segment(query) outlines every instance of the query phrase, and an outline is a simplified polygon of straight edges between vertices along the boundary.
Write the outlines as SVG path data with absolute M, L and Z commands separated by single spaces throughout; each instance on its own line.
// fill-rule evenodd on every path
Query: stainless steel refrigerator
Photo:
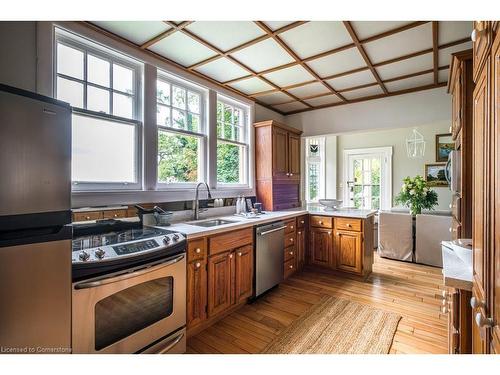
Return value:
M 0 353 L 68 353 L 71 345 L 71 178 L 71 109 L 68 104 L 29 92 L 0 84 Z

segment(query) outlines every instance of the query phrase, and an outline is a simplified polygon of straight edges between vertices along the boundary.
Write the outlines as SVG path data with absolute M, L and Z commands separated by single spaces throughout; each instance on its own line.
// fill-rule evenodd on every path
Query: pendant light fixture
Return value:
M 412 159 L 419 159 L 424 157 L 425 151 L 425 147 L 426 143 L 422 134 L 413 128 L 411 136 L 406 139 L 406 144 L 407 156 Z

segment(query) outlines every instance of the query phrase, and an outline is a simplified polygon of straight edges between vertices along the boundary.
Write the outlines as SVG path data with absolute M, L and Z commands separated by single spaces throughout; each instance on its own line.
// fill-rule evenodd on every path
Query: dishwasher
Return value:
M 284 260 L 284 232 L 286 225 L 281 221 L 255 227 L 255 289 L 254 297 L 258 297 L 265 292 L 283 281 L 284 275 L 284 270 L 283 266 Z

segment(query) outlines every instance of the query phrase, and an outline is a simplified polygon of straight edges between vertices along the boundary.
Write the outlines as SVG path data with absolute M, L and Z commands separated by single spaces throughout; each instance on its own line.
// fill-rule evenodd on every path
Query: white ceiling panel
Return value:
M 294 22 L 295 21 L 263 21 L 266 25 L 274 31 L 279 29 L 290 24 Z
M 390 64 L 380 66 L 375 68 L 382 80 L 388 79 L 429 69 L 433 68 L 433 53 L 422 55 Z
M 457 52 L 463 51 L 472 48 L 472 42 L 470 41 L 465 43 L 453 46 L 448 48 L 442 49 L 439 50 L 438 54 L 439 60 L 439 64 L 440 66 L 449 65 L 451 61 L 451 54 Z
M 440 21 L 438 31 L 438 40 L 440 45 L 459 40 L 465 38 L 470 37 L 473 28 L 472 21 Z
M 385 38 L 379 39 L 363 45 L 372 63 L 377 63 L 386 60 L 409 54 L 418 51 L 432 48 L 432 28 L 431 23 L 426 23 L 426 24 L 395 34 Z
M 296 65 L 291 67 L 283 69 L 270 73 L 264 75 L 264 77 L 268 79 L 275 84 L 281 87 L 288 86 L 316 79 L 305 69 L 301 65 Z
M 308 97 L 310 96 L 317 95 L 329 92 L 329 90 L 322 84 L 318 82 L 314 82 L 316 83 L 313 83 L 302 86 L 287 90 L 290 93 L 300 98 Z
M 324 105 L 333 104 L 337 103 L 341 101 L 334 93 L 333 95 L 329 95 L 311 99 L 305 100 L 308 104 L 315 106 L 319 106 Z
M 438 73 L 438 81 L 439 83 L 446 82 L 448 81 L 449 73 L 449 69 L 445 69 L 447 70 L 440 70 Z
M 258 37 L 265 34 L 263 30 L 257 26 L 254 22 L 246 21 L 198 21 L 189 25 L 187 29 L 195 34 L 223 51 L 227 51 L 233 48 Z
M 332 79 L 327 81 L 335 90 L 340 90 L 365 84 L 372 83 L 376 81 L 371 71 L 369 69 L 356 73 L 347 75 Z
M 358 39 L 362 40 L 400 27 L 410 23 L 411 22 L 405 21 L 352 21 L 351 23 L 358 37 Z
M 308 108 L 308 107 L 300 102 L 291 102 L 293 103 L 288 103 L 275 106 L 273 107 L 279 110 L 284 112 L 288 112 L 298 110 L 304 109 Z
M 189 66 L 206 59 L 215 55 L 215 53 L 210 49 L 199 43 L 182 33 L 177 32 L 169 36 L 152 45 L 149 49 L 184 66 Z
M 429 73 L 427 74 L 421 75 L 404 79 L 391 82 L 384 83 L 389 92 L 392 92 L 421 86 L 428 85 L 433 83 L 433 73 Z
M 271 39 L 266 40 L 255 44 L 251 46 L 236 52 L 231 55 L 241 62 L 255 71 L 258 72 L 289 63 L 295 60 L 283 49 L 279 45 L 278 43 Z
M 97 21 L 92 23 L 110 32 L 120 36 L 136 44 L 140 45 L 160 34 L 170 29 L 171 27 L 160 21 Z
M 357 48 L 351 48 L 319 59 L 313 60 L 307 63 L 312 69 L 322 77 L 328 76 L 366 66 L 366 65 L 362 57 Z
M 283 103 L 288 101 L 291 100 L 291 97 L 287 95 L 282 92 L 277 92 L 270 94 L 256 97 L 256 99 L 267 104 L 272 105 L 279 103 Z
M 349 100 L 372 96 L 375 95 L 383 94 L 383 92 L 380 86 L 373 86 L 369 87 L 360 89 L 341 93 L 345 98 Z
M 248 71 L 242 68 L 228 59 L 224 57 L 203 65 L 195 69 L 199 72 L 208 76 L 220 82 L 223 82 L 248 75 Z
M 352 40 L 342 22 L 338 21 L 312 21 L 280 34 L 280 38 L 295 52 L 302 58 L 304 58 L 342 46 L 352 43 Z
M 246 94 L 252 94 L 269 90 L 273 89 L 274 87 L 268 84 L 262 80 L 256 77 L 252 77 L 247 79 L 230 84 L 230 86 Z

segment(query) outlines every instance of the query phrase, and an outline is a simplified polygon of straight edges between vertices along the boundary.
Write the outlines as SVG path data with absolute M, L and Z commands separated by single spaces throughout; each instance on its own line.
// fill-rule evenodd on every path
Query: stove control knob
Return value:
M 173 236 L 173 240 L 176 241 L 180 239 L 178 238 L 180 238 L 178 234 L 174 234 Z
M 99 259 L 103 259 L 106 253 L 105 251 L 100 248 L 99 248 L 94 252 L 95 256 Z
M 88 261 L 90 258 L 90 254 L 86 251 L 81 251 L 79 254 L 79 260 L 84 261 Z
M 163 238 L 163 242 L 166 244 L 169 244 L 170 242 L 170 237 L 166 236 Z

